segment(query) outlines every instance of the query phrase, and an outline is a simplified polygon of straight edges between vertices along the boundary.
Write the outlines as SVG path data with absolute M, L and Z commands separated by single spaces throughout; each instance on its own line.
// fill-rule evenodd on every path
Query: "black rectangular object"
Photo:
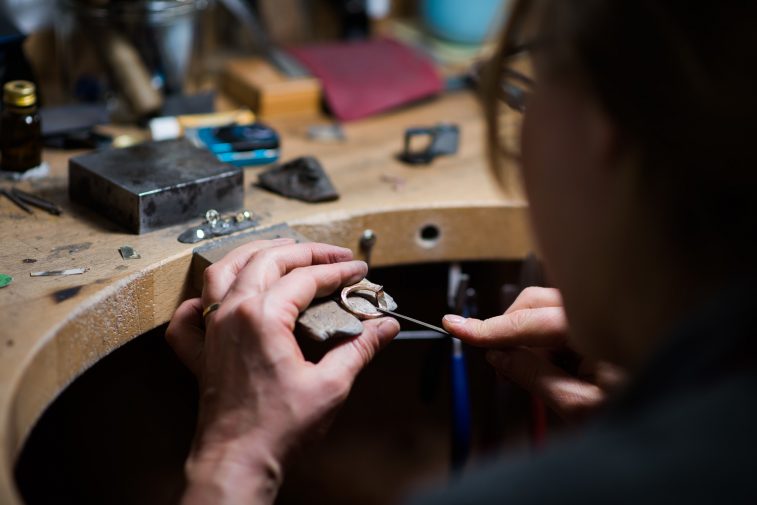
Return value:
M 104 214 L 134 233 L 140 234 L 202 217 L 207 210 L 232 211 L 242 208 L 244 197 L 243 172 L 240 168 L 220 162 L 211 152 L 196 147 L 185 139 L 145 143 L 122 149 L 106 149 L 72 158 L 69 162 L 69 193 L 72 200 Z

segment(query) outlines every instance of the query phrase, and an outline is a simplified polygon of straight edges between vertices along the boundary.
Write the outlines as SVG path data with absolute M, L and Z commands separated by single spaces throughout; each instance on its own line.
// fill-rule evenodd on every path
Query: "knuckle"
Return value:
M 327 265 L 327 268 L 322 268 L 317 270 L 319 284 L 330 286 L 340 284 L 343 274 L 349 272 L 344 272 L 342 268 L 329 268 Z
M 207 285 L 212 283 L 217 280 L 221 274 L 220 270 L 223 268 L 217 263 L 211 265 L 206 268 L 203 274 L 204 283 Z
M 283 275 L 286 270 L 285 256 L 284 247 L 276 247 L 274 248 L 268 248 L 256 253 L 255 261 L 262 265 L 266 270 L 274 268 L 278 271 L 279 275 Z
M 374 350 L 372 346 L 366 338 L 356 338 L 351 341 L 351 344 L 354 348 L 360 359 L 360 362 L 363 366 L 369 362 L 374 354 Z
M 477 338 L 482 339 L 487 337 L 493 334 L 496 329 L 494 327 L 494 323 L 492 319 L 485 319 L 474 326 L 474 333 Z
M 254 321 L 259 321 L 264 313 L 264 309 L 261 303 L 261 297 L 254 297 L 244 301 L 244 302 L 238 304 L 233 310 L 232 315 L 243 320 Z
M 538 297 L 543 292 L 544 288 L 533 286 L 529 286 L 522 290 L 521 294 L 519 296 L 525 300 L 534 299 Z
M 520 311 L 516 311 L 512 313 L 510 319 L 513 335 L 521 335 L 527 332 L 531 318 L 529 310 L 522 310 Z
M 602 401 L 604 396 L 600 389 L 595 386 L 586 384 L 573 387 L 564 392 L 558 400 L 564 413 L 574 417 L 581 418 L 593 411 Z

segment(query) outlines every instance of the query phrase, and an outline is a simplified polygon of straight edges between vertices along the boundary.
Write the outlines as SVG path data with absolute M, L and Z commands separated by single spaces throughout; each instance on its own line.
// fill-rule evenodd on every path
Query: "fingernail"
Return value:
M 453 325 L 460 325 L 465 323 L 466 319 L 464 317 L 457 315 L 452 314 L 448 314 L 443 317 L 444 321 L 445 321 Z
M 500 351 L 488 351 L 485 356 L 487 361 L 496 368 L 501 371 L 506 369 L 510 362 L 510 354 Z
M 392 338 L 398 333 L 400 329 L 399 324 L 396 320 L 389 318 L 384 318 L 380 323 L 378 327 L 378 332 L 379 336 L 382 340 Z

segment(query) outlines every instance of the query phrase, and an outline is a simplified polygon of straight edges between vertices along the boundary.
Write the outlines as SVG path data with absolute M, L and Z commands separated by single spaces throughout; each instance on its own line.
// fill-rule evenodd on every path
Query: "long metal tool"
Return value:
M 378 311 L 391 316 L 406 320 L 415 324 L 425 327 L 443 334 L 449 335 L 449 332 L 440 327 L 436 326 L 430 324 L 407 316 L 385 309 L 378 307 Z
M 278 68 L 281 72 L 290 77 L 301 77 L 310 76 L 310 73 L 296 60 L 281 49 L 272 42 L 259 18 L 254 10 L 255 2 L 248 3 L 243 0 L 220 0 L 227 10 L 231 12 L 247 30 L 257 48 L 269 62 Z

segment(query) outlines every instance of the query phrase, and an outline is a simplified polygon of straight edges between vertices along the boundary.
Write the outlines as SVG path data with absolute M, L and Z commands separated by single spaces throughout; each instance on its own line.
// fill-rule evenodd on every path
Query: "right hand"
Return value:
M 313 243 L 297 244 L 287 238 L 273 241 L 255 241 L 237 248 L 205 271 L 202 297 L 186 301 L 176 310 L 165 335 L 180 358 L 197 376 L 200 388 L 199 417 L 193 448 L 187 463 L 188 484 L 183 503 L 272 503 L 282 478 L 283 466 L 289 455 L 307 438 L 321 435 L 348 394 L 356 376 L 381 348 L 390 342 L 399 330 L 398 322 L 388 317 L 364 322 L 362 335 L 340 341 L 315 364 L 304 358 L 293 332 L 298 316 L 316 298 L 329 295 L 342 286 L 352 284 L 366 277 L 367 264 L 353 260 L 351 250 L 330 245 Z M 203 317 L 203 308 L 219 302 L 221 307 Z
M 576 420 L 595 410 L 605 399 L 608 391 L 624 381 L 624 374 L 620 369 L 606 362 L 593 362 L 578 356 L 578 362 L 571 373 L 556 363 L 555 351 L 567 352 L 576 356 L 572 351 L 568 339 L 568 327 L 560 293 L 557 289 L 530 287 L 525 289 L 503 315 L 484 320 L 448 315 L 443 319 L 444 326 L 450 333 L 468 344 L 489 349 L 486 356 L 499 376 L 512 381 L 543 400 L 549 407 L 566 420 Z

